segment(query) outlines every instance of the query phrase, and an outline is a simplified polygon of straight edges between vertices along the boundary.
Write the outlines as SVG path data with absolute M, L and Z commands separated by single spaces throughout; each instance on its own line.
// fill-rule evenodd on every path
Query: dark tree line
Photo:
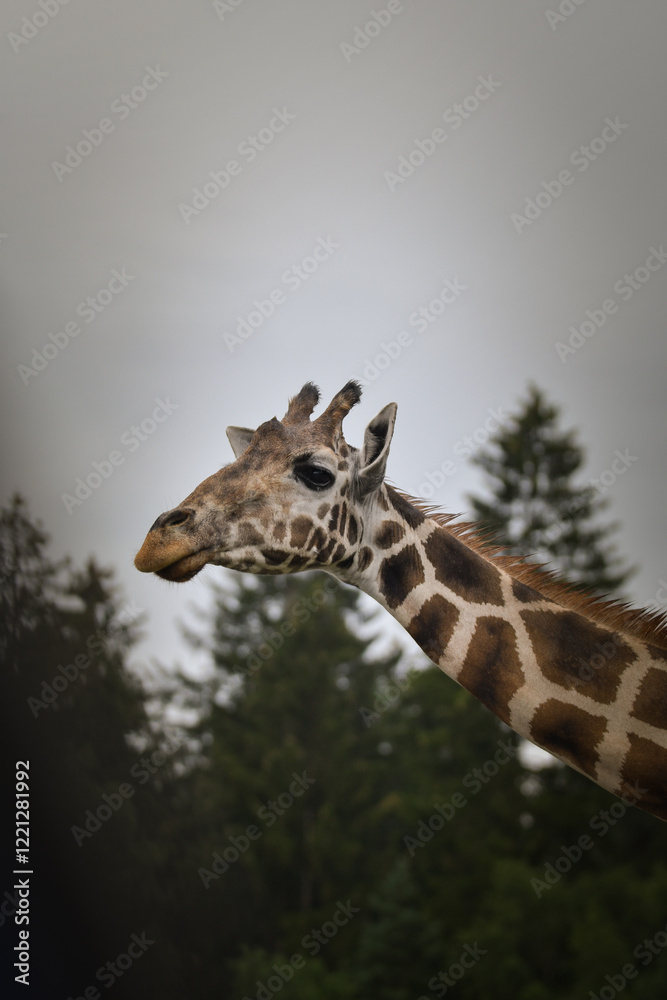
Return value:
M 81 569 L 50 561 L 46 536 L 17 497 L 0 514 L 0 577 L 3 731 L 13 747 L 6 760 L 30 759 L 32 862 L 39 875 L 31 901 L 35 981 L 48 997 L 112 996 L 316 1000 L 414 1000 L 452 995 L 473 1000 L 495 996 L 548 1000 L 595 994 L 624 978 L 628 997 L 655 998 L 667 987 L 667 835 L 662 823 L 630 808 L 562 765 L 533 771 L 524 764 L 518 738 L 417 652 L 374 654 L 369 631 L 382 629 L 381 613 L 370 620 L 358 593 L 321 574 L 275 577 L 222 576 L 213 613 L 189 640 L 208 652 L 212 670 L 206 682 L 166 675 L 162 696 L 149 695 L 126 665 L 141 622 L 116 589 L 111 575 L 93 563 Z M 6 875 L 0 931 L 7 945 L 16 943 L 10 874 Z M 194 710 L 191 724 L 170 725 L 175 703 Z M 14 981 L 7 966 L 2 982 Z

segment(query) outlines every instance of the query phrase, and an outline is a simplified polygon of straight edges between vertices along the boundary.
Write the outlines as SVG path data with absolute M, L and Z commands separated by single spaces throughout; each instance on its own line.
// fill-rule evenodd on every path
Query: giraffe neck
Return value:
M 548 751 L 613 792 L 667 821 L 667 652 L 627 634 L 621 634 L 551 600 L 521 582 L 385 485 L 379 492 L 372 516 L 367 518 L 355 584 L 386 607 L 422 648 L 428 657 L 518 733 Z

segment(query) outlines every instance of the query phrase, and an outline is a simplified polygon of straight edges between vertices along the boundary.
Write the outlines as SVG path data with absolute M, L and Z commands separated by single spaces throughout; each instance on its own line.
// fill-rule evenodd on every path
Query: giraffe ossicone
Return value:
M 522 562 L 497 556 L 479 542 L 471 525 L 452 525 L 449 518 L 394 490 L 384 480 L 397 406 L 390 403 L 367 425 L 361 450 L 346 444 L 341 428 L 346 413 L 360 400 L 361 388 L 352 380 L 339 391 L 319 417 L 310 419 L 320 395 L 315 385 L 308 382 L 290 402 L 284 418 L 269 420 L 254 431 L 236 426 L 226 429 L 236 460 L 202 482 L 178 507 L 161 515 L 152 526 L 135 560 L 136 568 L 179 583 L 192 579 L 207 563 L 260 574 L 281 574 L 320 568 L 371 595 L 394 616 L 436 664 L 523 737 L 544 748 L 613 793 L 667 821 L 667 627 L 661 618 L 584 596 Z

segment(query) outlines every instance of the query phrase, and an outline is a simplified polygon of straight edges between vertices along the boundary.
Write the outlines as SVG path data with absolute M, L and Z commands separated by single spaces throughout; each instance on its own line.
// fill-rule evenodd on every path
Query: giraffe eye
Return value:
M 320 466 L 308 464 L 297 466 L 294 470 L 297 479 L 310 489 L 317 491 L 326 489 L 333 484 L 335 477 L 329 469 Z

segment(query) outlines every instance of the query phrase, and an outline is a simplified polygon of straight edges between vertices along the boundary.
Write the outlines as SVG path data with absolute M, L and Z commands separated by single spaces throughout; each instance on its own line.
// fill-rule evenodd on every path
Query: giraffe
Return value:
M 616 795 L 667 821 L 667 623 L 660 617 L 580 594 L 526 563 L 497 554 L 481 542 L 472 525 L 451 524 L 452 515 L 443 514 L 385 483 L 385 472 L 398 406 L 388 403 L 367 426 L 361 450 L 345 443 L 341 421 L 362 396 L 359 384 L 351 380 L 338 392 L 318 418 L 310 419 L 321 393 L 309 382 L 290 400 L 284 419 L 271 418 L 255 431 L 237 426 L 226 429 L 236 460 L 202 482 L 179 506 L 158 516 L 135 559 L 136 568 L 173 582 L 189 581 L 208 563 L 254 573 L 280 574 L 321 568 L 373 597 L 398 620 L 431 660 L 517 732 Z

